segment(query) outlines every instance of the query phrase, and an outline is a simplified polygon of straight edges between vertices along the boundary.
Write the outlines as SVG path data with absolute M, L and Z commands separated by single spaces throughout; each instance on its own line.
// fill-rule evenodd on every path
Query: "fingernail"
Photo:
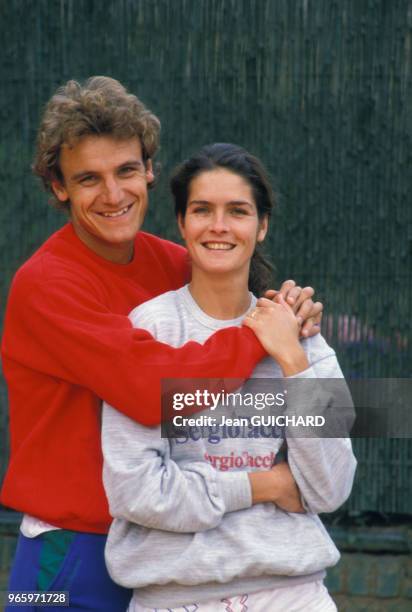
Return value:
M 301 316 L 297 316 L 297 321 L 299 325 L 302 325 L 303 321 L 303 318 Z

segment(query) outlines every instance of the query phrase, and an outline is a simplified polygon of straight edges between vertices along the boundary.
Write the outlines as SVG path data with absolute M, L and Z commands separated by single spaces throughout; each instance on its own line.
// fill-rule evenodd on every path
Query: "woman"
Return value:
M 337 609 L 322 583 L 325 568 L 335 564 L 340 556 L 316 514 L 337 509 L 350 494 L 356 463 L 348 439 L 303 439 L 288 437 L 288 463 L 300 490 L 306 513 L 290 513 L 276 506 L 276 491 L 259 491 L 260 479 L 272 471 L 247 473 L 255 457 L 272 460 L 283 444 L 282 438 L 226 438 L 202 437 L 195 435 L 169 440 L 160 438 L 160 430 L 145 428 L 105 405 L 103 416 L 104 481 L 114 519 L 106 550 L 106 562 L 114 581 L 135 589 L 130 612 L 170 610 L 209 612 L 223 610 L 324 612 Z M 147 329 L 158 339 L 176 347 L 191 339 L 203 342 L 218 328 L 245 323 L 254 329 L 270 356 L 259 363 L 252 377 L 265 378 L 338 378 L 343 377 L 334 352 L 319 335 L 299 343 L 299 328 L 290 308 L 281 297 L 276 305 L 266 300 L 256 300 L 249 287 L 256 293 L 263 289 L 269 267 L 255 248 L 265 238 L 274 195 L 260 161 L 236 145 L 216 144 L 204 148 L 177 169 L 171 181 L 179 227 L 192 261 L 192 281 L 178 291 L 168 292 L 136 308 L 130 315 L 134 325 Z M 246 454 L 252 459 L 244 467 L 233 468 L 235 458 Z

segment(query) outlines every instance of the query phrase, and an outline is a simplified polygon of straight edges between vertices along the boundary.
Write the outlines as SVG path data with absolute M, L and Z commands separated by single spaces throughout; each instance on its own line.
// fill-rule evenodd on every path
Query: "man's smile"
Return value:
M 95 213 L 106 218 L 114 218 L 119 217 L 124 215 L 130 210 L 133 205 L 133 202 L 125 207 L 117 211 L 111 212 L 99 212 Z

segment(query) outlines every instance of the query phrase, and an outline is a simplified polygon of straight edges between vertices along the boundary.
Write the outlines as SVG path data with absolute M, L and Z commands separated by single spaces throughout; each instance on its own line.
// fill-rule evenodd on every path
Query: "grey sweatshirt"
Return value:
M 117 583 L 135 589 L 134 597 L 141 605 L 149 607 L 172 607 L 244 593 L 316 580 L 324 576 L 324 569 L 338 562 L 339 554 L 316 513 L 334 511 L 346 500 L 351 490 L 356 464 L 349 438 L 288 438 L 288 462 L 301 493 L 307 514 L 288 513 L 269 503 L 251 506 L 251 493 L 247 471 L 270 467 L 283 442 L 282 438 L 222 438 L 217 443 L 214 437 L 194 439 L 198 436 L 167 440 L 161 438 L 160 428 L 146 428 L 107 405 L 103 406 L 102 440 L 104 459 L 103 480 L 114 520 L 109 532 L 106 549 L 106 562 L 110 574 Z M 205 314 L 194 301 L 187 286 L 179 290 L 164 294 L 137 307 L 130 315 L 133 325 L 147 330 L 159 340 L 177 348 L 189 340 L 203 342 L 218 329 L 240 324 L 244 316 L 234 320 L 216 320 Z M 302 342 L 311 366 L 297 378 L 341 378 L 342 374 L 334 352 L 318 334 Z M 258 364 L 252 376 L 260 378 L 282 378 L 281 368 L 269 356 Z M 251 307 L 257 301 L 251 295 Z M 227 467 L 236 464 L 242 467 Z

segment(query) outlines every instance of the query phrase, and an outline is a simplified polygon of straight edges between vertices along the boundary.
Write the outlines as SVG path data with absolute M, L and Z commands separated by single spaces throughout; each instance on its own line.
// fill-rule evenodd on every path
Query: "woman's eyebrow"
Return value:
M 253 203 L 248 200 L 229 200 L 231 201 L 227 202 L 228 204 L 237 205 L 242 205 L 250 207 L 254 207 Z

